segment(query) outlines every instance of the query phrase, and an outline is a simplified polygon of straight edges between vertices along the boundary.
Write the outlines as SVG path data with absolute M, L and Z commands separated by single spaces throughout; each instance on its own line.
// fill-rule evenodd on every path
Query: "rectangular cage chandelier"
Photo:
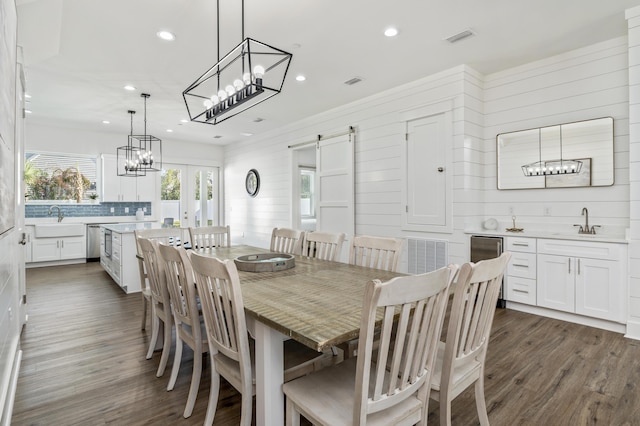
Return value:
M 280 93 L 292 58 L 292 54 L 251 38 L 244 38 L 244 0 L 242 4 L 242 42 L 221 58 L 219 45 L 220 35 L 219 0 L 218 0 L 217 23 L 217 60 L 219 61 L 183 91 L 183 96 L 190 120 L 213 125 L 218 124 Z

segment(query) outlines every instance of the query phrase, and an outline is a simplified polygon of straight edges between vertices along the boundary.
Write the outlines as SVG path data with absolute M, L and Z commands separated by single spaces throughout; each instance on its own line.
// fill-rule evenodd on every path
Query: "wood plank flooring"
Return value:
M 210 369 L 205 367 L 193 416 L 186 420 L 182 416 L 190 379 L 193 353 L 186 347 L 178 380 L 173 392 L 166 391 L 172 358 L 163 378 L 155 378 L 159 352 L 150 360 L 145 359 L 150 327 L 140 331 L 141 303 L 139 294 L 125 295 L 97 263 L 32 269 L 27 270 L 27 286 L 29 321 L 22 334 L 23 358 L 12 421 L 12 425 L 194 425 L 203 423 L 209 391 Z M 619 334 L 508 310 L 497 310 L 487 361 L 485 389 L 491 425 L 640 425 L 640 342 L 627 339 Z M 223 379 L 215 425 L 238 425 L 240 402 L 239 395 Z M 457 425 L 478 425 L 472 388 L 454 400 L 452 424 Z M 428 425 L 438 425 L 438 404 L 431 401 Z

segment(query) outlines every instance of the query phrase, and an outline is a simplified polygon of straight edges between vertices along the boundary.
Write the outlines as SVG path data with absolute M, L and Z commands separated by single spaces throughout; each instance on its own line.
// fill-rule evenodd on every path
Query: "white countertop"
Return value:
M 136 230 L 153 229 L 159 229 L 163 228 L 168 227 L 159 222 L 137 222 L 133 223 L 127 223 L 109 224 L 105 224 L 101 225 L 103 228 L 111 230 L 112 232 L 121 233 L 132 233 Z
M 572 233 L 537 230 L 528 230 L 525 228 L 523 232 L 509 232 L 499 228 L 495 230 L 477 229 L 470 228 L 463 231 L 467 234 L 486 236 L 515 237 L 543 238 L 548 239 L 556 239 L 582 241 L 603 242 L 629 244 L 624 235 L 616 234 L 580 234 L 576 231 Z

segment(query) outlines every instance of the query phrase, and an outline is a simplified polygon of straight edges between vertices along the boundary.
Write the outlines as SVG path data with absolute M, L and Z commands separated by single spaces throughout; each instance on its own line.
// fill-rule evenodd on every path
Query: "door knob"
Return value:
M 19 242 L 20 245 L 26 245 L 27 243 L 26 233 L 22 233 L 22 237 L 20 241 Z
M 444 168 L 442 167 L 438 167 L 437 170 L 439 172 L 443 172 L 444 170 Z

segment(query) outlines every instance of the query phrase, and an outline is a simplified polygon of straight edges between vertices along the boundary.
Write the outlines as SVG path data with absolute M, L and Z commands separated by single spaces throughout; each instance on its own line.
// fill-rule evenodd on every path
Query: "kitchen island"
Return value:
M 110 224 L 102 225 L 100 229 L 101 235 L 100 260 L 101 265 L 109 274 L 116 283 L 127 293 L 141 292 L 140 276 L 139 272 L 134 231 L 148 229 L 159 229 L 166 226 L 158 222 L 139 222 L 137 223 L 132 223 Z

